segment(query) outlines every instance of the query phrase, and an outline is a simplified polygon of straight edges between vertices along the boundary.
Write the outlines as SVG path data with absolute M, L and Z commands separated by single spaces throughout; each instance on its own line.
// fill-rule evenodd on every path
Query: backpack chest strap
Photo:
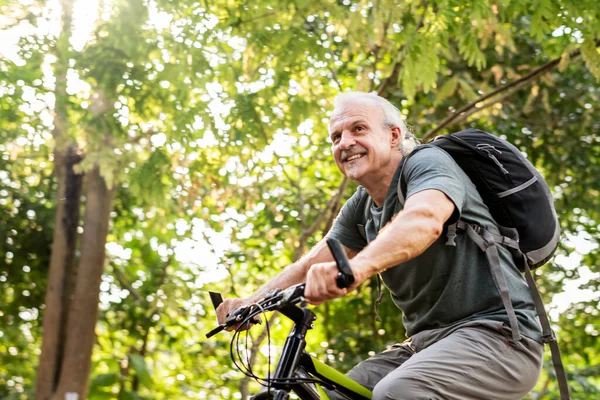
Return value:
M 464 230 L 470 238 L 479 246 L 482 251 L 486 251 L 489 246 L 493 244 L 498 244 L 506 246 L 512 249 L 519 250 L 519 243 L 517 239 L 509 237 L 505 235 L 500 235 L 490 232 L 481 226 L 476 224 L 470 224 L 462 220 L 460 220 L 453 224 L 448 226 L 447 237 L 448 239 L 446 244 L 455 246 L 456 229 Z

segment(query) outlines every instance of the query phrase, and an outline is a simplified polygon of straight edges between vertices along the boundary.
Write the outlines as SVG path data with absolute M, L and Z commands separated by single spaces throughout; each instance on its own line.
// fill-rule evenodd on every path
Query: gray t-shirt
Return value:
M 384 282 L 390 291 L 394 302 L 404 312 L 403 319 L 408 337 L 425 330 L 446 327 L 468 321 L 484 320 L 500 322 L 499 326 L 509 326 L 509 321 L 486 254 L 465 234 L 459 230 L 456 239 L 456 246 L 446 245 L 446 231 L 420 256 L 387 270 L 381 274 Z M 417 152 L 407 160 L 404 171 L 407 187 L 406 198 L 425 189 L 436 189 L 443 192 L 455 205 L 455 210 L 447 225 L 461 218 L 464 222 L 479 224 L 493 233 L 499 233 L 493 219 L 475 187 L 468 177 L 449 155 L 439 148 L 431 146 Z M 397 195 L 397 187 L 400 171 L 399 167 L 389 188 L 384 204 L 380 208 L 372 204 L 368 219 L 365 224 L 365 208 L 368 198 L 366 190 L 361 186 L 342 208 L 328 236 L 336 238 L 344 245 L 356 251 L 361 251 L 402 208 Z M 522 334 L 541 343 L 541 333 L 530 291 L 507 249 L 498 245 L 502 268 L 508 284 L 510 296 Z M 363 225 L 367 240 L 361 236 L 359 225 Z

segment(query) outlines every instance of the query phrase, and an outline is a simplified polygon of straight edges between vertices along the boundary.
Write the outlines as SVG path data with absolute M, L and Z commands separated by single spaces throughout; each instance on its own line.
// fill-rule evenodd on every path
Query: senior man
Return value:
M 368 278 L 379 273 L 401 312 L 408 339 L 360 363 L 348 373 L 350 377 L 373 391 L 373 399 L 520 399 L 534 387 L 541 372 L 543 349 L 536 311 L 527 285 L 507 250 L 499 246 L 500 263 L 507 281 L 521 336 L 517 342 L 511 335 L 509 321 L 487 257 L 467 235 L 457 235 L 455 246 L 446 246 L 445 228 L 459 219 L 480 225 L 493 232 L 497 230 L 494 221 L 472 182 L 448 154 L 436 147 L 427 147 L 417 152 L 400 168 L 403 158 L 409 155 L 417 143 L 407 129 L 400 112 L 390 102 L 374 94 L 354 92 L 338 95 L 330 121 L 329 132 L 335 161 L 342 174 L 361 185 L 343 207 L 327 236 L 339 239 L 349 258 L 356 283 L 346 290 L 336 286 L 337 267 L 323 239 L 307 255 L 288 267 L 247 299 L 228 299 L 217 310 L 219 321 L 223 322 L 230 311 L 241 305 L 256 301 L 271 290 L 305 282 L 305 298 L 316 305 L 331 299 L 348 295 Z M 401 171 L 407 184 L 406 200 L 402 206 L 398 198 L 397 189 Z

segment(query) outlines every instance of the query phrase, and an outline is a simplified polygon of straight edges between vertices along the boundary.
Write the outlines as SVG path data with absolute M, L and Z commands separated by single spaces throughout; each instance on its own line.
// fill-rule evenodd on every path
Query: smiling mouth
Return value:
M 361 158 L 367 154 L 365 153 L 356 153 L 352 155 L 343 159 L 343 162 L 350 162 Z

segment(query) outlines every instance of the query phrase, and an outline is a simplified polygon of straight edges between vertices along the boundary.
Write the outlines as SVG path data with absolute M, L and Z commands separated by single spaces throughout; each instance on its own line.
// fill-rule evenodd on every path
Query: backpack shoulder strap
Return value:
M 408 161 L 412 155 L 421 150 L 427 147 L 427 145 L 419 145 L 408 155 L 403 157 L 400 163 L 400 172 L 397 185 L 397 193 L 398 199 L 402 207 L 404 207 L 405 201 L 405 196 L 407 188 L 407 183 L 405 175 L 405 167 Z
M 519 342 L 521 338 L 517 319 L 510 295 L 507 282 L 501 266 L 499 253 L 496 245 L 496 241 L 493 235 L 485 229 L 479 225 L 472 225 L 460 220 L 457 223 L 459 228 L 465 230 L 470 239 L 484 252 L 485 252 L 490 264 L 493 278 L 499 290 L 501 299 L 509 320 L 512 336 L 513 343 Z

